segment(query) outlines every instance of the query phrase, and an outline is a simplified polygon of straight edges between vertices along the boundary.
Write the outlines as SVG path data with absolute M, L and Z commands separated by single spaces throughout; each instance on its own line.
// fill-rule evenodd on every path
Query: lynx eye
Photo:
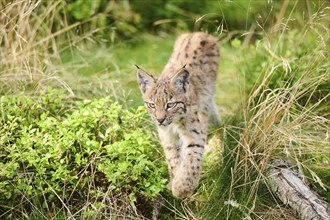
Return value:
M 153 103 L 146 103 L 149 108 L 154 109 L 155 109 L 155 104 Z
M 166 105 L 166 109 L 168 109 L 172 108 L 176 106 L 176 103 L 174 102 L 170 103 L 167 103 Z

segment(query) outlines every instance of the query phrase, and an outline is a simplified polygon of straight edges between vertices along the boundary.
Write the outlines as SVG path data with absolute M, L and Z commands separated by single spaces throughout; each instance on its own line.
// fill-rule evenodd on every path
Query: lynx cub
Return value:
M 165 152 L 171 179 L 168 185 L 174 195 L 179 198 L 184 198 L 190 196 L 198 185 L 201 172 L 202 160 L 204 149 L 206 142 L 209 116 L 217 116 L 216 106 L 213 101 L 213 95 L 215 91 L 215 83 L 217 76 L 219 55 L 219 51 L 216 39 L 208 34 L 202 33 L 193 33 L 191 34 L 183 34 L 176 41 L 173 53 L 159 78 L 154 77 L 138 67 L 138 81 L 145 105 L 153 120 L 157 126 L 160 140 Z

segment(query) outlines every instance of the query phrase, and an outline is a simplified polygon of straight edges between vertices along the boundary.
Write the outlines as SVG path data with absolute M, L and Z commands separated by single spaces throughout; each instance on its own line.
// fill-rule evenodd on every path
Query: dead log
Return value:
M 267 182 L 271 190 L 284 204 L 288 205 L 297 212 L 301 220 L 330 220 L 330 207 L 328 203 L 322 199 L 317 192 L 310 187 L 311 185 L 303 175 L 299 173 L 298 169 L 292 166 L 290 162 L 285 160 L 277 159 L 272 161 L 270 168 L 267 171 Z

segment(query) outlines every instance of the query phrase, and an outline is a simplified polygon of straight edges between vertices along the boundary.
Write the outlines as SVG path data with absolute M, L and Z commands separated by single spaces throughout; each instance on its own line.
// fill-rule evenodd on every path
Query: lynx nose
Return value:
M 160 123 L 158 124 L 162 124 L 165 120 L 165 118 L 161 118 L 159 119 L 156 120 Z

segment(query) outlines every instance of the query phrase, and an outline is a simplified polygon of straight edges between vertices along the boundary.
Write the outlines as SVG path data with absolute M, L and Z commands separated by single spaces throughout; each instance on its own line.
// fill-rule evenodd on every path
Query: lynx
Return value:
M 173 52 L 167 64 L 158 79 L 137 66 L 138 81 L 144 102 L 147 109 L 157 127 L 160 141 L 164 149 L 166 159 L 170 175 L 170 179 L 168 187 L 177 198 L 185 198 L 192 195 L 198 184 L 201 173 L 203 154 L 207 139 L 208 124 L 209 120 L 218 119 L 216 106 L 213 100 L 213 95 L 215 91 L 215 84 L 217 76 L 219 55 L 219 51 L 216 38 L 200 32 L 180 35 L 175 43 Z

